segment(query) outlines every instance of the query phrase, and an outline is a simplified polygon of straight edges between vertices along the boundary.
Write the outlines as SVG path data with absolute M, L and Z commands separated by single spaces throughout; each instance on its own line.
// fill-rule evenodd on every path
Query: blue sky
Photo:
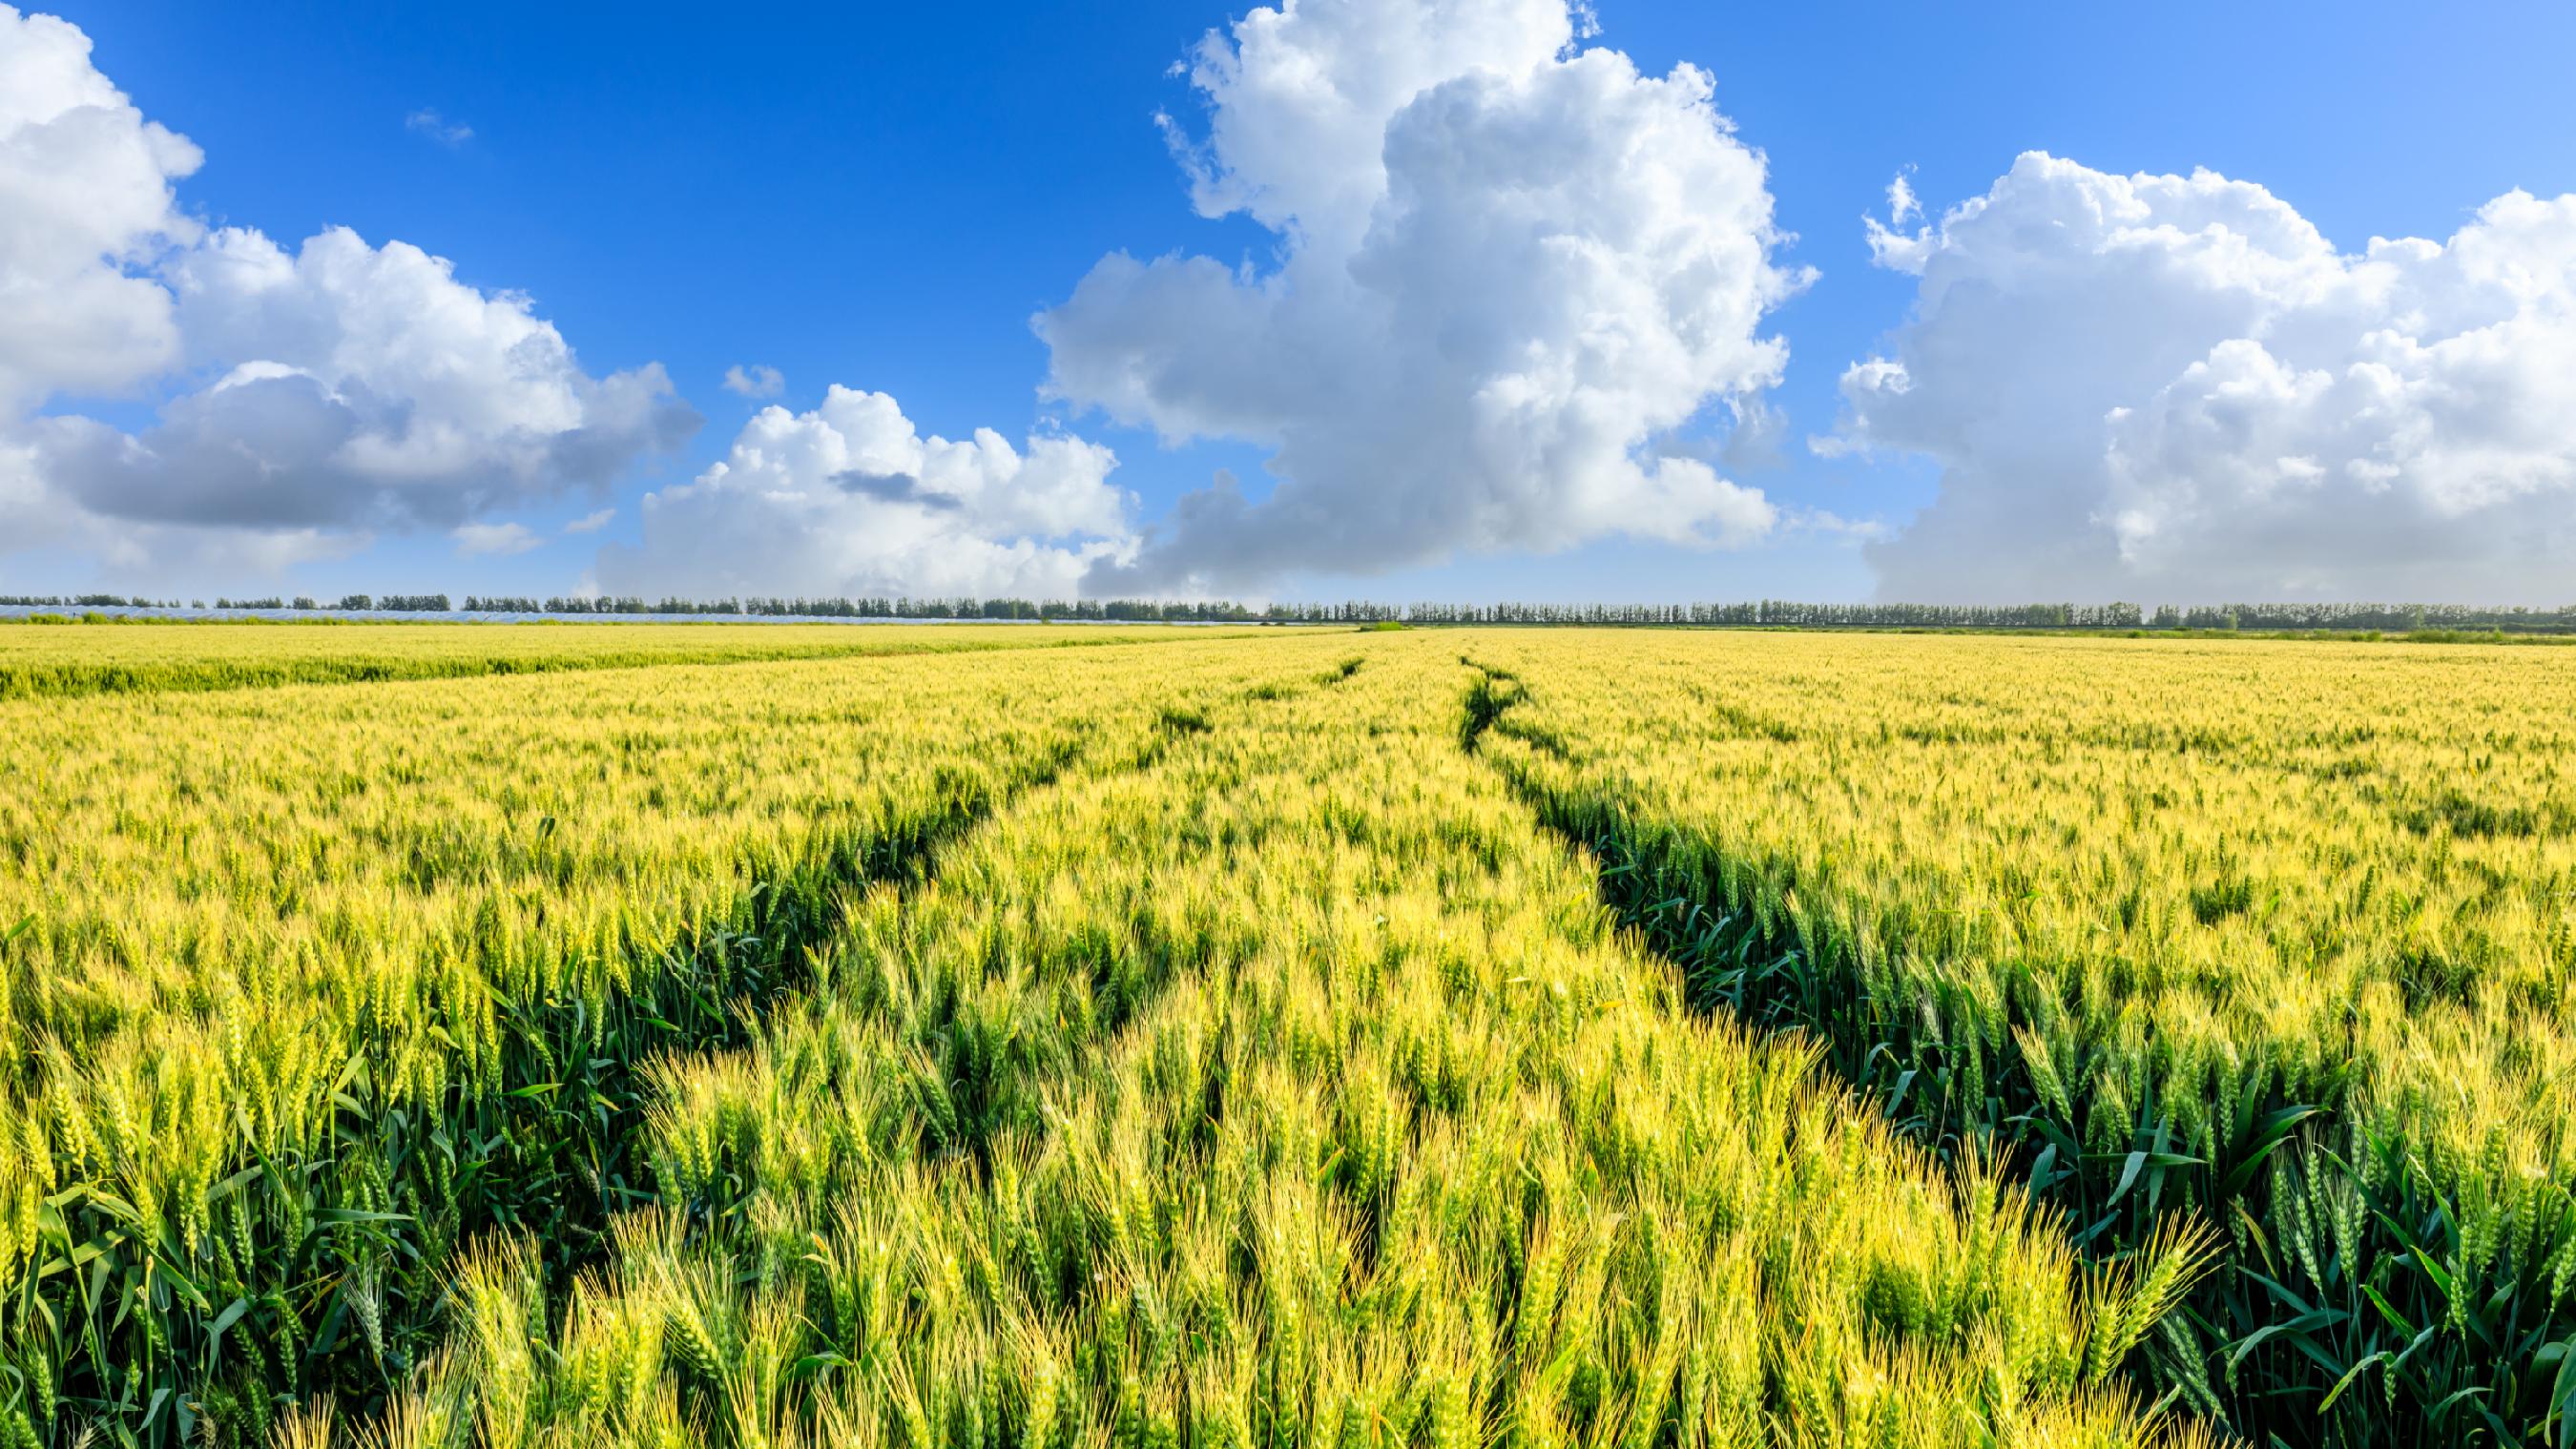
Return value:
M 1280 265 L 1281 236 L 1245 215 L 1199 216 L 1155 114 L 1204 136 L 1211 99 L 1172 66 L 1239 13 L 1172 1 L 993 8 L 833 6 L 793 15 L 666 8 L 123 3 L 59 5 L 95 46 L 89 60 L 146 118 L 195 142 L 205 163 L 173 186 L 178 209 L 211 226 L 253 227 L 287 248 L 331 225 L 447 258 L 470 288 L 525 293 L 594 378 L 656 362 L 704 423 L 675 450 L 623 458 L 610 478 L 531 492 L 475 521 L 519 524 L 544 541 L 521 552 L 461 556 L 453 528 L 370 526 L 356 551 L 246 569 L 219 553 L 114 561 L 76 540 L 0 558 L 0 587 L 221 591 L 567 591 L 593 576 L 600 543 L 635 543 L 642 494 L 685 483 L 725 455 L 757 407 L 815 408 L 829 384 L 890 394 L 921 434 L 1068 432 L 1111 449 L 1141 529 L 1225 467 L 1261 491 L 1265 442 L 1216 439 L 1174 446 L 1079 399 L 1042 398 L 1051 356 L 1030 318 L 1063 302 L 1104 255 L 1194 253 L 1264 273 Z M 1719 547 L 1570 528 L 1560 549 L 1466 535 L 1354 576 L 1324 546 L 1218 592 L 1395 598 L 1865 598 L 1898 571 L 1866 542 L 1899 537 L 1954 476 L 1992 474 L 1995 458 L 1930 445 L 1951 423 L 1871 416 L 1846 431 L 1873 444 L 1826 457 L 1807 445 L 1845 417 L 1844 369 L 1875 354 L 1907 357 L 1922 401 L 1945 334 L 1897 338 L 1928 278 L 1985 264 L 1964 236 L 1915 273 L 1875 261 L 1863 213 L 1888 218 L 1887 186 L 1902 169 L 1930 214 L 1994 188 L 2023 151 L 2044 150 L 2109 178 L 2207 169 L 2262 188 L 2348 255 L 2377 235 L 2448 239 L 2499 194 L 2576 191 L 2576 121 L 2562 81 L 2576 20 L 2569 6 L 2175 5 L 2165 7 L 1678 4 L 1601 0 L 1592 46 L 1623 51 L 1649 79 L 1689 62 L 1714 77 L 1713 105 L 1766 160 L 1781 266 L 1817 272 L 1757 325 L 1789 349 L 1777 385 L 1756 390 L 1785 420 L 1777 463 L 1723 467 L 1788 520 L 1831 515 L 1839 526 L 1778 526 Z M 2199 575 L 2167 554 L 2123 594 L 2228 586 L 2283 594 L 2475 580 L 2510 519 L 2428 561 L 2376 537 L 2264 574 L 2286 545 Z M 40 408 L 136 432 L 222 360 L 118 389 L 53 388 Z M 2202 487 L 2188 513 L 2086 504 L 2086 518 L 2151 516 L 2196 559 L 2261 530 L 2220 519 Z M 2073 547 L 1985 534 L 1959 544 L 1950 573 L 1904 571 L 1934 593 L 1975 592 L 1976 548 Z M 2278 309 L 2174 344 L 2193 359 L 2234 335 L 2292 334 Z M 755 402 L 720 385 L 732 364 L 778 368 L 784 391 Z M 2546 298 L 2441 324 L 2445 334 L 2547 318 Z M 2143 415 L 2179 371 L 2102 395 Z M 1996 581 L 2074 592 L 2084 576 L 2005 569 Z M 2571 563 L 2553 538 L 2514 577 Z M 2326 374 L 2349 365 L 2350 339 L 2301 366 Z M 555 531 L 606 507 L 617 514 L 593 534 Z M 1715 442 L 1725 424 L 1709 411 L 1680 429 Z M 2525 439 L 2544 471 L 2576 450 Z M 2139 485 L 2133 466 L 2102 485 L 2114 502 Z M 1987 343 L 1994 330 L 1962 318 L 1957 336 Z M 2533 507 L 2565 510 L 2571 495 L 2543 489 Z M 2264 526 L 2317 532 L 2293 515 Z

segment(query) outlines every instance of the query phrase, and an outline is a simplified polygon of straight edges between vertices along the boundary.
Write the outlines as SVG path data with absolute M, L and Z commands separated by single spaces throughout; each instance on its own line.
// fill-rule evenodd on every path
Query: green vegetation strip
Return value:
M 0 628 L 0 700 L 460 678 L 689 664 L 725 664 L 1089 646 L 1230 637 L 1226 632 L 1201 628 L 1012 625 L 410 624 L 378 628 L 294 629 L 271 625 L 139 623 Z
M 1662 969 L 1613 937 L 1588 877 L 1492 775 L 1454 749 L 1458 678 L 1432 648 L 1389 640 L 1347 686 L 1264 691 L 1161 715 L 1153 767 L 1068 780 L 977 829 L 913 900 L 855 911 L 814 992 L 743 1051 L 666 1067 L 655 1150 L 679 1196 L 622 1223 L 613 1264 L 551 1293 L 524 1244 L 493 1244 L 460 1273 L 458 1340 L 391 1415 L 406 1445 L 902 1444 L 916 1449 L 1540 1445 L 1995 1444 L 2003 1449 L 2205 1443 L 2188 1425 L 2146 1419 L 2107 1377 L 2191 1274 L 2187 1242 L 2135 1270 L 2084 1275 L 1990 1173 L 1939 1173 L 1813 1075 L 1807 1049 L 1684 1014 Z M 319 1405 L 297 1414 L 291 1442 L 319 1444 L 335 1425 Z
M 353 1043 L 318 1135 L 281 1154 L 262 1150 L 255 1121 L 278 1107 L 253 1089 L 226 1105 L 240 1121 L 122 1121 L 117 1098 L 56 1110 L 102 1140 L 56 1140 L 56 1191 L 21 1203 L 35 1247 L 0 1311 L 0 1443 L 49 1442 L 79 1424 L 134 1444 L 267 1445 L 282 1406 L 324 1398 L 365 1416 L 413 1373 L 440 1339 L 460 1248 L 494 1232 L 530 1243 L 532 1267 L 557 1288 L 602 1254 L 612 1217 L 658 1197 L 647 1131 L 655 1061 L 745 1045 L 781 994 L 796 989 L 856 898 L 886 910 L 934 874 L 941 851 L 1010 802 L 1076 768 L 1115 772 L 1150 765 L 1196 709 L 1220 695 L 1280 688 L 1313 666 L 1255 653 L 1114 699 L 1116 718 L 1068 716 L 1015 757 L 944 777 L 942 789 L 743 863 L 744 892 L 676 939 L 618 942 L 632 953 L 615 991 L 553 990 L 533 999 L 495 988 L 481 1069 L 450 1074 L 430 1096 L 407 1090 L 381 1044 Z M 152 1202 L 81 1174 L 83 1160 L 102 1152 L 121 1160 L 212 1150 L 225 1156 L 203 1201 Z M 52 1104 L 82 1069 L 55 1056 L 32 1098 Z M 477 945 L 497 962 L 525 946 L 497 933 Z
M 457 1080 L 439 1100 L 391 1109 L 365 1053 L 353 1058 L 337 1089 L 329 1140 L 298 1160 L 253 1159 L 219 1183 L 196 1234 L 163 1230 L 156 1246 L 134 1205 L 75 1186 L 45 1202 L 43 1236 L 50 1251 L 35 1267 L 12 1314 L 22 1346 L 52 1360 L 51 1396 L 89 1422 L 115 1424 L 141 1442 L 265 1444 L 275 1406 L 324 1392 L 359 1410 L 399 1383 L 436 1339 L 455 1250 L 485 1231 L 526 1232 L 553 1280 L 596 1257 L 611 1212 L 653 1199 L 649 1166 L 633 1151 L 648 1089 L 643 1066 L 664 1054 L 735 1046 L 772 997 L 797 985 L 805 952 L 830 934 L 844 893 L 872 882 L 915 882 L 930 872 L 937 847 L 991 813 L 997 797 L 978 790 L 880 831 L 843 837 L 792 873 L 760 880 L 720 925 L 671 946 L 633 972 L 628 991 L 600 1000 L 499 1001 L 498 1068 L 487 1078 Z M 1004 786 L 1002 797 L 1046 782 L 1071 756 L 1056 753 Z
M 1892 1125 L 1951 1159 L 1976 1162 L 2000 1152 L 2039 1202 L 2060 1213 L 2082 1252 L 2116 1262 L 2157 1241 L 2174 1217 L 2196 1215 L 2226 1230 L 2219 1260 L 2179 1313 L 2162 1320 L 2137 1361 L 2155 1392 L 2267 1446 L 2563 1443 L 2576 1439 L 2576 1217 L 2563 1184 L 2514 1175 L 2499 1160 L 2459 1162 L 2350 1116 L 2341 1091 L 2287 1093 L 2258 1067 L 2213 1103 L 2161 1099 L 2154 1072 L 2121 1073 L 2103 1037 L 2065 1031 L 2043 1035 L 2016 1002 L 1986 1000 L 1957 976 L 1861 963 L 1765 914 L 1745 888 L 1765 877 L 1720 842 L 1634 814 L 1615 792 L 1560 784 L 1485 751 L 1543 824 L 1598 863 L 1604 902 L 1682 975 L 1691 1003 L 1767 1030 L 1811 1033 L 1836 1073 L 1876 1098 Z M 1472 753 L 1491 731 L 1562 761 L 1565 743 L 1512 712 L 1531 696 L 1511 671 L 1480 666 L 1461 737 Z M 2204 1126 L 2215 1149 L 2186 1150 L 2184 1123 Z

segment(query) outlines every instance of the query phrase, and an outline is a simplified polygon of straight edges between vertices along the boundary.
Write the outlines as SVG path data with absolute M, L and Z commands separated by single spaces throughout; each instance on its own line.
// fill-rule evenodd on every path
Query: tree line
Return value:
M 215 609 L 358 613 L 449 613 L 549 615 L 1232 623 L 1340 623 L 2098 630 L 2576 632 L 2576 605 L 2552 609 L 2432 604 L 2332 603 L 2248 603 L 2205 605 L 2074 604 L 1952 605 L 1887 603 L 1821 604 L 1777 600 L 1647 605 L 1519 603 L 1273 603 L 1255 607 L 1232 601 L 737 597 L 717 599 L 466 595 L 460 602 L 443 593 L 348 595 L 326 603 L 309 596 L 215 599 Z M 205 603 L 103 594 L 0 597 L 0 605 L 46 608 L 204 609 Z

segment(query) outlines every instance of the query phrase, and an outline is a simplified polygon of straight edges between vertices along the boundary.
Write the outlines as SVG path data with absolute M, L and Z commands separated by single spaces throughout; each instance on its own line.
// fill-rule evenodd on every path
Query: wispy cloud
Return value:
M 747 366 L 738 364 L 727 368 L 722 384 L 725 389 L 747 398 L 760 398 L 777 396 L 784 390 L 785 379 L 782 372 L 774 367 L 756 364 Z
M 483 555 L 512 555 L 526 552 L 538 546 L 542 540 L 528 528 L 517 522 L 501 523 L 468 523 L 451 531 L 459 557 L 473 557 Z
M 601 529 L 614 519 L 618 510 L 612 507 L 598 510 L 566 524 L 562 530 L 565 535 L 587 534 Z
M 442 145 L 452 148 L 461 146 L 473 138 L 475 131 L 468 125 L 449 121 L 435 108 L 422 108 L 412 112 L 406 117 L 405 125 L 408 130 L 428 137 Z
M 1798 509 L 1785 515 L 1784 525 L 1788 530 L 1804 532 L 1863 543 L 1874 543 L 1893 537 L 1895 532 L 1885 521 L 1876 517 L 1847 518 L 1825 509 Z

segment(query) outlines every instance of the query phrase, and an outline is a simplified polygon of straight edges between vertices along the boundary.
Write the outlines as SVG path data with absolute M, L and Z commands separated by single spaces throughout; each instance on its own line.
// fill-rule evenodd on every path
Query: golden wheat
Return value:
M 1179 630 L 1129 627 L 940 624 L 936 626 L 737 624 L 319 624 L 161 623 L 34 625 L 0 623 L 0 699 L 164 690 L 220 689 L 285 684 L 435 678 L 654 665 L 890 655 L 1122 643 L 1173 637 Z M 1235 631 L 1193 630 L 1202 639 Z
M 1872 1082 L 1929 1133 L 2004 1137 L 2096 1243 L 2143 1240 L 2157 1207 L 2196 1203 L 2230 1228 L 2236 1256 L 2167 1376 L 2203 1407 L 2347 1443 L 2514 1437 L 2569 1413 L 2553 1345 L 2576 1330 L 2576 1165 L 2569 1156 L 2576 1016 L 2576 662 L 2550 652 L 2403 645 L 1667 633 L 1486 637 L 1476 657 L 1518 681 L 1484 751 L 1549 819 L 1611 861 L 1634 917 L 1698 972 L 1710 1000 L 1823 1033 L 1846 1073 Z
M 250 1371 L 260 1381 L 309 1382 L 299 1360 L 341 1342 L 402 1367 L 388 1317 L 425 1313 L 452 1237 L 497 1212 L 516 1220 L 638 1190 L 604 1155 L 620 1135 L 619 1057 L 730 1025 L 733 993 L 770 979 L 852 883 L 913 872 L 938 839 L 1086 752 L 1142 748 L 1194 700 L 1318 671 L 1336 645 L 1311 638 L 1227 644 L 1192 635 L 1153 646 L 595 672 L 537 677 L 106 697 L 8 704 L 0 781 L 0 924 L 18 922 L 5 948 L 0 1037 L 15 1044 L 0 1082 L 0 1281 L 11 1285 L 10 1337 L 109 1416 L 183 1423 L 205 1406 L 155 1389 Z M 236 1406 L 257 1421 L 262 1393 Z
M 627 1221 L 611 1266 L 572 1287 L 559 1340 L 532 1333 L 526 1250 L 495 1245 L 463 1275 L 459 1355 L 416 1392 L 477 1407 L 486 1443 L 987 1444 L 2124 1444 L 2197 1437 L 2143 1420 L 2106 1373 L 2191 1271 L 2192 1239 L 2177 1239 L 2117 1286 L 2086 1290 L 2068 1247 L 1987 1169 L 1942 1173 L 1813 1072 L 1811 1049 L 1692 1016 L 1667 969 L 1612 933 L 1590 877 L 1456 741 L 1466 676 L 1434 641 L 1372 641 L 1358 673 L 1223 703 L 1141 769 L 1080 771 L 1020 799 L 964 839 L 918 894 L 877 893 L 850 915 L 805 1003 L 771 1018 L 748 1051 L 669 1063 L 654 1126 L 663 1205 Z

